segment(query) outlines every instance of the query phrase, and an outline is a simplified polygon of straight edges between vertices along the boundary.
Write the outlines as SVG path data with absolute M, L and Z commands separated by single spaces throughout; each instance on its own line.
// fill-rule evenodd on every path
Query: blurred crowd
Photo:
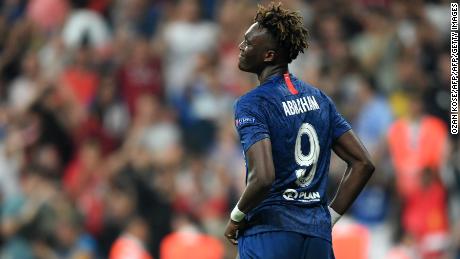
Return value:
M 237 70 L 238 46 L 261 1 L 246 0 L 1 0 L 0 6 L 0 258 L 26 259 L 31 258 L 161 258 L 235 258 L 235 249 L 223 240 L 223 231 L 230 212 L 244 188 L 245 170 L 242 152 L 233 124 L 233 103 L 240 96 L 258 84 L 257 78 Z M 330 95 L 366 146 L 377 166 L 372 180 L 347 214 L 334 228 L 334 244 L 337 258 L 460 258 L 460 139 L 449 132 L 450 60 L 449 1 L 356 0 L 312 1 L 284 0 L 284 6 L 300 12 L 311 35 L 310 48 L 290 65 L 291 72 Z M 344 170 L 344 163 L 333 156 L 330 172 L 330 198 Z M 347 257 L 356 246 L 362 257 Z

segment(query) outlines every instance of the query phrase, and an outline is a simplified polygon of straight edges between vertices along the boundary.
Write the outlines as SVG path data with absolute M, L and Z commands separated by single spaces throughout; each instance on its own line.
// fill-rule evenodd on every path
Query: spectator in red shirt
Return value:
M 163 94 L 161 61 L 152 54 L 149 43 L 146 39 L 137 39 L 133 41 L 133 48 L 129 58 L 122 66 L 119 72 L 119 79 L 122 95 L 127 103 L 131 113 L 133 113 L 135 104 L 138 97 L 145 94 L 149 95 L 153 95 L 160 99 L 162 99 Z
M 99 77 L 91 68 L 91 58 L 92 52 L 87 43 L 83 42 L 81 47 L 77 51 L 74 58 L 74 63 L 64 71 L 61 78 L 64 88 L 61 93 L 71 101 L 75 101 L 82 109 L 88 106 L 95 95 L 97 86 L 99 82 Z
M 75 202 L 79 210 L 84 215 L 84 224 L 87 231 L 97 237 L 102 228 L 103 212 L 103 196 L 102 198 L 103 188 L 104 168 L 101 162 L 102 156 L 100 143 L 92 139 L 84 141 L 75 159 L 70 164 L 65 171 L 65 175 L 63 181 L 64 188 L 70 196 Z
M 147 230 L 148 229 L 148 225 L 145 220 L 139 217 L 136 217 L 128 224 L 125 230 L 114 243 L 111 249 L 109 259 L 154 259 L 150 254 L 145 247 L 146 242 L 149 234 Z
M 403 211 L 402 222 L 405 229 L 414 236 L 420 248 L 421 258 L 442 258 L 448 245 L 448 236 L 449 230 L 447 204 L 447 193 L 442 183 L 439 178 L 439 173 L 435 172 L 429 168 L 425 168 L 421 173 L 420 182 L 420 186 L 412 196 L 407 200 Z

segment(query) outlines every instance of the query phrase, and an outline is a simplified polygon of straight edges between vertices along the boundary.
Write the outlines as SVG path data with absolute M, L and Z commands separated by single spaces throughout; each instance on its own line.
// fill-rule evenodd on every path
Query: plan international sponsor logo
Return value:
M 319 193 L 320 192 L 298 192 L 297 190 L 293 189 L 286 189 L 283 194 L 283 198 L 287 200 L 294 200 L 307 203 L 309 202 L 313 202 L 320 201 L 321 197 Z

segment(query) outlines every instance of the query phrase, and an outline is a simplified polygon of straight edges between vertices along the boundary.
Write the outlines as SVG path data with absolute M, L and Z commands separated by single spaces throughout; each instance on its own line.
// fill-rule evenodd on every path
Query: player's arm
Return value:
M 343 160 L 347 163 L 347 168 L 338 187 L 337 193 L 330 205 L 330 208 L 333 224 L 337 221 L 340 216 L 344 214 L 351 205 L 368 181 L 375 169 L 368 152 L 353 132 L 351 129 L 341 136 L 334 142 L 332 147 L 335 153 Z M 337 212 L 340 215 L 336 215 Z
M 248 178 L 247 185 L 238 203 L 238 209 L 245 214 L 258 205 L 261 201 L 265 199 L 266 194 L 268 193 L 275 178 L 275 171 L 272 157 L 271 142 L 269 138 L 266 138 L 257 142 L 249 148 L 246 154 L 248 163 Z
M 245 214 L 257 206 L 260 202 L 264 200 L 270 189 L 275 178 L 275 171 L 272 157 L 271 142 L 268 137 L 257 142 L 250 147 L 246 153 L 248 165 L 248 179 L 246 187 L 238 203 L 232 212 L 231 217 L 225 235 L 233 244 L 236 244 L 237 230 L 241 228 L 241 222 L 243 222 Z

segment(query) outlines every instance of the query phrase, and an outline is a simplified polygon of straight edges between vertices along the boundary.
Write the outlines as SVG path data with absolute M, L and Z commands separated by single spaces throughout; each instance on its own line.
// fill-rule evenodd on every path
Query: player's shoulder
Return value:
M 297 79 L 302 87 L 301 88 L 310 95 L 314 95 L 319 97 L 321 98 L 325 98 L 326 96 L 319 88 L 307 82 L 303 81 L 299 79 Z
M 262 84 L 249 91 L 240 97 L 235 102 L 235 109 L 240 108 L 249 108 L 258 109 L 264 107 L 271 107 L 271 105 L 277 105 L 279 100 L 283 100 L 287 97 L 292 95 L 286 86 L 283 76 L 278 76 L 272 78 L 265 83 Z M 314 96 L 317 101 L 328 106 L 333 100 L 321 90 L 315 86 L 300 79 L 291 74 L 290 75 L 290 79 L 302 96 Z
M 304 81 L 293 76 L 292 80 L 297 87 L 298 85 L 300 91 L 305 95 L 314 96 L 319 102 L 323 102 L 327 104 L 331 103 L 332 99 L 325 93 L 319 88 L 314 85 Z
M 266 101 L 270 99 L 270 95 L 265 88 L 264 85 L 260 85 L 249 91 L 243 95 L 238 98 L 235 102 L 235 108 L 256 107 L 261 107 Z

